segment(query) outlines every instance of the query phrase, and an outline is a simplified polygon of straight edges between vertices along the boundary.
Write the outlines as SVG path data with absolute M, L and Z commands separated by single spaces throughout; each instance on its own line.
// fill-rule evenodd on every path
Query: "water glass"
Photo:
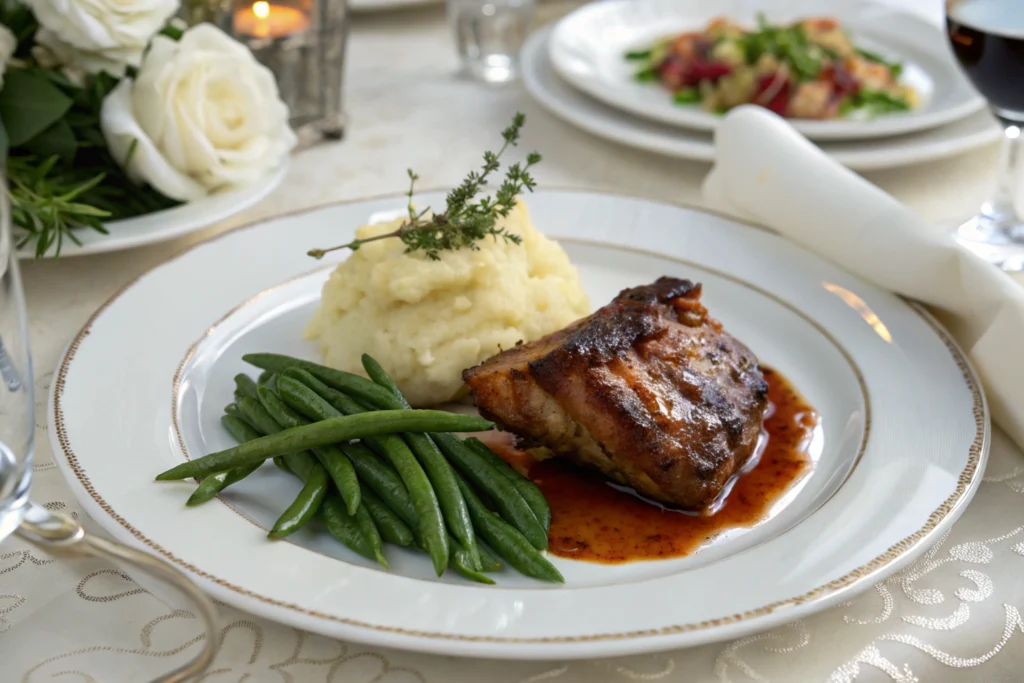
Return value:
M 534 10 L 534 0 L 448 0 L 448 14 L 454 30 L 457 50 L 464 69 L 475 78 L 486 83 L 501 84 L 516 80 L 519 75 L 518 55 L 531 27 Z
M 17 260 L 10 237 L 11 225 L 10 209 L 5 188 L 0 203 L 0 542 L 18 528 L 28 506 L 28 494 L 31 478 L 35 428 L 32 371 L 28 347 L 27 324 Z
M 14 534 L 54 555 L 102 557 L 128 563 L 176 588 L 192 601 L 206 629 L 206 637 L 200 652 L 190 661 L 155 680 L 164 683 L 178 683 L 197 678 L 211 663 L 217 648 L 218 634 L 216 610 L 211 601 L 181 572 L 166 562 L 144 552 L 86 533 L 79 523 L 67 515 L 50 510 L 29 500 L 35 433 L 33 373 L 29 349 L 28 325 L 16 251 L 14 247 L 10 206 L 5 178 L 0 167 L 0 552 L 5 538 Z

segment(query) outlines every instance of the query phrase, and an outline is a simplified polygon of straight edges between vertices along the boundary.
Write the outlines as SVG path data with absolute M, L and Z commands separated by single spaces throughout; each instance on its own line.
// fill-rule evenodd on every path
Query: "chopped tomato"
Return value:
M 712 61 L 696 61 L 688 65 L 686 72 L 687 85 L 695 85 L 701 81 L 716 81 L 722 77 L 732 72 L 733 67 L 725 63 Z
M 785 115 L 789 102 L 791 91 L 791 83 L 788 78 L 775 75 L 765 75 L 759 80 L 753 101 L 781 116 Z

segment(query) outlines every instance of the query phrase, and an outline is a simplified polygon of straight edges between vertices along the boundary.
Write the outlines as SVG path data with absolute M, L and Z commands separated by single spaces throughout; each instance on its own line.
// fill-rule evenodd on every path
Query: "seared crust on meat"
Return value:
M 707 508 L 755 450 L 767 404 L 767 386 L 752 352 L 722 329 L 700 302 L 701 286 L 688 280 L 663 277 L 650 285 L 624 290 L 608 306 L 546 338 L 508 350 L 463 373 L 480 411 L 518 435 L 522 444 L 592 467 L 654 499 L 696 511 Z

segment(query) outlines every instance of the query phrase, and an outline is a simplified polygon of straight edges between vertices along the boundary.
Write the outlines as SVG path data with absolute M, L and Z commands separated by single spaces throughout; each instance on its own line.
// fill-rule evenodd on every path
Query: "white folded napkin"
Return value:
M 980 374 L 994 419 L 1022 449 L 1024 440 L 1024 289 L 1006 274 L 957 245 L 950 236 L 925 223 L 894 198 L 829 158 L 779 117 L 759 107 L 745 106 L 729 112 L 716 132 L 716 162 L 702 189 L 708 205 L 766 226 L 876 285 L 925 303 L 935 311 L 965 351 Z

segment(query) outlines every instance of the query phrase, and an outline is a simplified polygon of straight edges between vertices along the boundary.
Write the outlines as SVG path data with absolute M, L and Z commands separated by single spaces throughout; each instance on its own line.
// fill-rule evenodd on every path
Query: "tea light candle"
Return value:
M 250 7 L 237 10 L 234 16 L 234 30 L 236 35 L 260 38 L 281 38 L 297 34 L 307 30 L 310 24 L 310 19 L 308 15 L 300 10 L 282 5 L 272 4 L 266 0 L 258 0 Z

